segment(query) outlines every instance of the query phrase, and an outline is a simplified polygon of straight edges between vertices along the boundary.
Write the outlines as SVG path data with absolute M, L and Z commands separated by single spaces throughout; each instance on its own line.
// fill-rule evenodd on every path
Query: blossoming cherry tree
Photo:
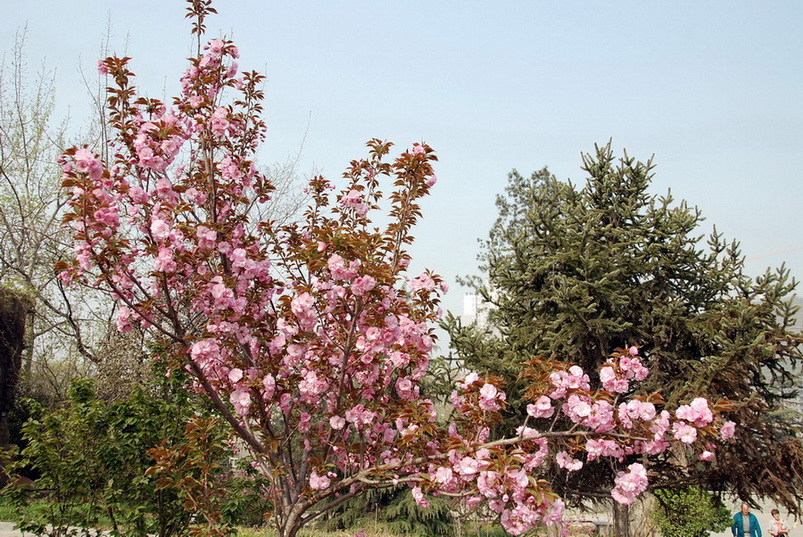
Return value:
M 513 438 L 491 439 L 491 431 L 504 412 L 507 399 L 498 378 L 470 374 L 451 395 L 455 418 L 445 426 L 438 422 L 434 403 L 421 392 L 420 383 L 427 372 L 439 302 L 447 287 L 437 274 L 407 275 L 411 229 L 421 215 L 419 202 L 436 183 L 433 149 L 418 143 L 390 160 L 391 144 L 372 139 L 367 158 L 351 161 L 340 190 L 320 175 L 309 181 L 310 205 L 298 223 L 282 226 L 255 218 L 271 201 L 273 185 L 255 166 L 255 153 L 267 131 L 262 118 L 262 75 L 238 70 L 238 49 L 230 40 L 213 39 L 193 58 L 181 80 L 181 93 L 170 103 L 138 96 L 128 58 L 106 58 L 98 66 L 111 82 L 107 104 L 113 132 L 108 163 L 85 147 L 69 149 L 61 159 L 70 206 L 65 221 L 75 234 L 75 260 L 60 267 L 64 281 L 80 279 L 111 289 L 118 302 L 117 323 L 121 331 L 143 328 L 170 343 L 176 367 L 184 367 L 251 452 L 256 465 L 268 479 L 273 518 L 282 537 L 292 537 L 305 524 L 366 490 L 408 482 L 418 503 L 426 504 L 426 493 L 460 497 L 470 506 L 487 504 L 511 534 L 520 534 L 539 524 L 560 521 L 563 505 L 539 474 L 549 457 L 568 472 L 599 460 L 661 453 L 673 442 L 687 444 L 706 460 L 719 440 L 734 433 L 718 414 L 727 407 L 697 399 L 670 414 L 658 396 L 627 397 L 633 384 L 648 374 L 634 347 L 617 351 L 600 371 L 601 388 L 593 391 L 586 371 L 554 360 L 531 361 L 524 377 L 530 383 L 528 417 Z M 648 466 L 633 462 L 617 476 L 611 493 L 616 501 L 629 504 L 648 486 Z M 192 0 L 189 9 L 200 44 L 205 17 L 213 11 L 206 0 Z M 555 416 L 566 415 L 573 425 L 566 430 L 553 430 Z M 385 207 L 382 228 L 371 219 Z

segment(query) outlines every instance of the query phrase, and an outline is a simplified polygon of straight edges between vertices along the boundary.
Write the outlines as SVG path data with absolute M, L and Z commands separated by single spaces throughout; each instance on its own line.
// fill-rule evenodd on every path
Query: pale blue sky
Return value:
M 221 14 L 208 20 L 209 37 L 233 36 L 242 52 L 241 67 L 266 72 L 269 137 L 262 158 L 264 162 L 279 161 L 296 152 L 307 131 L 299 172 L 307 175 L 315 169 L 336 180 L 350 160 L 364 155 L 363 143 L 374 136 L 405 146 L 424 139 L 439 152 L 438 183 L 426 205 L 414 252 L 417 267 L 430 267 L 453 282 L 455 275 L 475 273 L 478 238 L 485 237 L 495 217 L 494 198 L 504 187 L 511 168 L 527 174 L 546 165 L 559 177 L 581 182 L 580 153 L 612 138 L 616 149 L 645 160 L 654 154 L 657 166 L 654 190 L 688 200 L 728 237 L 741 240 L 752 274 L 785 261 L 796 276 L 803 277 L 803 36 L 803 2 L 719 1 L 715 2 L 577 1 L 460 2 L 299 0 L 294 2 L 220 0 L 214 4 Z M 0 0 L 0 49 L 10 51 L 15 30 L 28 23 L 28 62 L 57 68 L 57 99 L 62 112 L 69 106 L 76 127 L 82 122 L 88 103 L 78 75 L 79 62 L 92 77 L 109 14 L 112 27 L 111 50 L 135 57 L 131 66 L 151 95 L 172 94 L 189 52 L 189 24 L 183 17 L 185 3 L 178 0 L 100 1 Z M 463 293 L 455 285 L 445 305 L 459 313 Z

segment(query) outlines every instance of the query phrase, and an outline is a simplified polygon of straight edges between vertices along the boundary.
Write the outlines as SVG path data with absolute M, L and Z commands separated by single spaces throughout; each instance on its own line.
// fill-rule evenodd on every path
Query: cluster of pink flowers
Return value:
M 555 388 L 548 395 L 553 399 L 557 399 L 565 397 L 567 392 L 577 390 L 590 391 L 590 380 L 587 374 L 578 365 L 572 365 L 567 371 L 559 370 L 550 374 L 550 380 Z
M 526 448 L 517 450 L 501 467 L 494 459 L 495 449 L 479 448 L 472 456 L 460 455 L 456 450 L 448 453 L 449 466 L 429 465 L 427 475 L 431 476 L 429 483 L 436 486 L 438 490 L 450 493 L 473 490 L 474 494 L 465 499 L 469 506 L 486 503 L 492 511 L 498 513 L 502 524 L 509 533 L 517 535 L 525 532 L 541 522 L 560 519 L 563 508 L 561 501 L 550 502 L 538 497 L 532 485 L 531 476 L 545 461 L 548 453 L 548 444 L 545 438 L 531 438 L 522 444 Z M 424 506 L 428 503 L 420 487 L 415 487 L 413 493 L 418 503 Z
M 527 405 L 527 414 L 535 418 L 548 418 L 552 416 L 555 410 L 549 397 L 545 395 L 542 395 L 537 398 L 535 402 Z
M 688 405 L 682 405 L 676 410 L 675 414 L 677 418 L 688 422 L 699 428 L 704 427 L 710 424 L 714 421 L 714 416 L 708 405 L 708 401 L 703 398 L 696 398 Z
M 556 456 L 556 461 L 559 466 L 569 471 L 575 471 L 580 470 L 583 466 L 582 460 L 576 459 L 574 458 L 565 451 L 560 451 Z
M 343 207 L 347 207 L 355 211 L 356 214 L 360 216 L 364 216 L 368 213 L 369 207 L 358 190 L 351 190 L 340 198 L 340 203 Z
M 645 379 L 648 373 L 648 369 L 642 364 L 638 356 L 638 348 L 632 345 L 628 350 L 629 356 L 623 356 L 617 362 L 613 358 L 609 359 L 606 365 L 601 368 L 600 373 L 600 380 L 605 389 L 617 393 L 626 393 L 630 388 L 630 380 L 641 381 Z
M 735 433 L 736 424 L 731 421 L 726 421 L 722 426 L 720 432 L 721 436 L 723 440 L 729 440 L 734 437 Z
M 619 472 L 615 479 L 615 486 L 611 493 L 614 499 L 618 502 L 626 505 L 630 505 L 635 501 L 637 497 L 647 489 L 648 481 L 646 468 L 641 464 L 636 463 L 629 465 L 627 471 Z
M 479 406 L 481 410 L 490 411 L 496 411 L 502 408 L 502 404 L 506 398 L 506 394 L 498 389 L 492 384 L 485 383 L 480 390 Z
M 92 152 L 85 148 L 80 148 L 75 153 L 73 158 L 74 168 L 78 173 L 87 174 L 92 181 L 97 181 L 102 177 L 103 166 L 98 157 Z M 73 168 L 69 163 L 65 162 L 65 169 L 69 170 Z
M 549 505 L 542 505 L 535 501 L 536 493 L 528 476 L 536 474 L 548 457 L 554 432 L 550 427 L 548 436 L 526 425 L 519 429 L 520 441 L 510 447 L 504 442 L 486 444 L 469 425 L 479 426 L 493 423 L 493 417 L 488 416 L 488 400 L 504 402 L 492 378 L 471 373 L 458 386 L 451 399 L 457 412 L 468 416 L 450 429 L 451 440 L 461 439 L 464 454 L 450 453 L 451 466 L 429 466 L 429 479 L 418 485 L 417 494 L 422 504 L 426 502 L 423 490 L 450 492 L 476 490 L 476 496 L 469 496 L 468 504 L 486 501 L 492 510 L 498 512 L 505 527 L 511 534 L 520 534 L 553 517 Z M 577 471 L 601 458 L 624 462 L 629 455 L 659 455 L 668 448 L 673 439 L 684 444 L 694 444 L 700 434 L 707 429 L 718 419 L 704 398 L 696 398 L 690 404 L 679 407 L 674 417 L 666 410 L 657 411 L 656 404 L 637 397 L 611 400 L 611 389 L 592 392 L 590 379 L 577 365 L 550 373 L 547 394 L 536 394 L 527 406 L 528 416 L 537 419 L 552 418 L 557 409 L 586 431 L 585 445 L 572 444 L 570 450 L 556 443 L 554 458 L 557 465 L 567 471 Z M 647 470 L 642 464 L 634 463 L 616 475 L 611 493 L 616 501 L 630 505 L 648 486 Z M 637 381 L 645 375 L 646 368 L 636 359 L 637 349 L 631 348 L 612 356 L 607 365 L 618 376 Z M 697 457 L 702 461 L 713 460 L 716 445 L 709 440 Z M 721 440 L 726 440 L 733 435 L 733 423 L 719 420 Z M 566 433 L 570 437 L 578 433 L 575 429 Z M 505 460 L 506 464 L 500 468 L 497 460 Z M 477 443 L 490 447 L 472 448 Z
M 331 483 L 331 478 L 326 474 L 320 475 L 315 471 L 313 470 L 310 475 L 309 482 L 310 487 L 314 490 L 324 490 L 329 487 Z

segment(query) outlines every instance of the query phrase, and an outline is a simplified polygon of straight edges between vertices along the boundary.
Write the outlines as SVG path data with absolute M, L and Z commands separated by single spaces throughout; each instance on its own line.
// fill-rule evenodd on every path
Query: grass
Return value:
M 358 530 L 340 531 L 334 531 L 320 530 L 312 528 L 304 528 L 299 533 L 299 537 L 354 537 Z M 275 537 L 277 533 L 273 530 L 266 530 L 246 529 L 238 528 L 238 537 Z M 385 529 L 379 528 L 375 528 L 367 530 L 363 530 L 364 537 L 405 537 L 398 534 L 390 533 Z
M 305 528 L 300 531 L 299 537 L 353 537 L 359 529 L 336 531 L 328 531 L 311 528 Z M 0 521 L 7 522 L 17 522 L 19 518 L 13 505 L 11 505 L 0 495 Z M 276 537 L 275 530 L 264 528 L 238 528 L 238 537 Z M 379 525 L 375 527 L 370 527 L 362 529 L 364 537 L 404 537 L 406 536 L 391 532 Z M 42 506 L 32 505 L 32 509 L 45 508 Z
M 409 534 L 395 532 L 379 522 L 367 524 L 347 530 L 327 530 L 314 528 L 304 528 L 299 533 L 299 537 L 355 537 L 355 535 L 359 537 L 410 537 Z M 470 530 L 463 532 L 463 537 L 498 537 L 506 534 L 497 526 L 486 526 L 482 527 L 475 527 Z M 251 528 L 239 527 L 237 533 L 239 537 L 276 537 L 276 532 L 271 528 Z M 0 496 L 0 521 L 11 522 L 19 521 L 15 508 Z M 33 509 L 43 509 L 43 506 L 32 505 Z
M 16 521 L 17 516 L 15 511 L 13 507 L 4 502 L 2 497 L 0 497 L 0 521 Z
M 393 532 L 381 523 L 375 523 L 360 528 L 356 527 L 348 530 L 328 530 L 312 528 L 304 528 L 299 533 L 299 537 L 409 537 L 408 534 Z M 488 526 L 478 526 L 463 532 L 462 537 L 499 537 L 508 536 L 499 525 L 490 525 Z M 276 531 L 269 529 L 238 528 L 238 537 L 276 537 Z

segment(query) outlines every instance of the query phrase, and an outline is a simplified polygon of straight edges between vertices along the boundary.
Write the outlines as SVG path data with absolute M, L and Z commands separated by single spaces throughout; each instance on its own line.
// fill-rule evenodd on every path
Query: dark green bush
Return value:
M 656 524 L 664 537 L 708 537 L 710 533 L 723 531 L 729 527 L 731 523 L 730 513 L 719 498 L 706 491 L 693 487 L 678 489 L 659 489 L 654 492 L 659 505 L 649 514 Z
M 175 537 L 191 534 L 194 524 L 210 524 L 210 520 L 231 531 L 233 524 L 260 520 L 266 506 L 258 500 L 259 489 L 254 477 L 243 472 L 233 475 L 228 463 L 232 453 L 225 428 L 204 409 L 203 404 L 185 389 L 185 378 L 178 372 L 166 377 L 162 371 L 155 383 L 136 390 L 127 398 L 110 403 L 97 398 L 90 380 L 75 381 L 70 389 L 68 405 L 52 412 L 34 401 L 27 401 L 30 418 L 22 428 L 26 444 L 13 468 L 26 468 L 38 476 L 33 485 L 7 487 L 2 494 L 8 506 L 13 508 L 18 527 L 28 533 L 53 537 L 67 535 L 68 527 L 88 528 L 107 527 L 113 535 Z M 204 508 L 217 512 L 216 516 L 195 516 L 199 511 L 199 496 Z M 169 470 L 172 482 L 155 469 L 162 455 L 161 468 Z M 203 489 L 190 490 L 185 483 L 208 482 Z M 165 456 L 170 456 L 170 464 L 164 464 Z

